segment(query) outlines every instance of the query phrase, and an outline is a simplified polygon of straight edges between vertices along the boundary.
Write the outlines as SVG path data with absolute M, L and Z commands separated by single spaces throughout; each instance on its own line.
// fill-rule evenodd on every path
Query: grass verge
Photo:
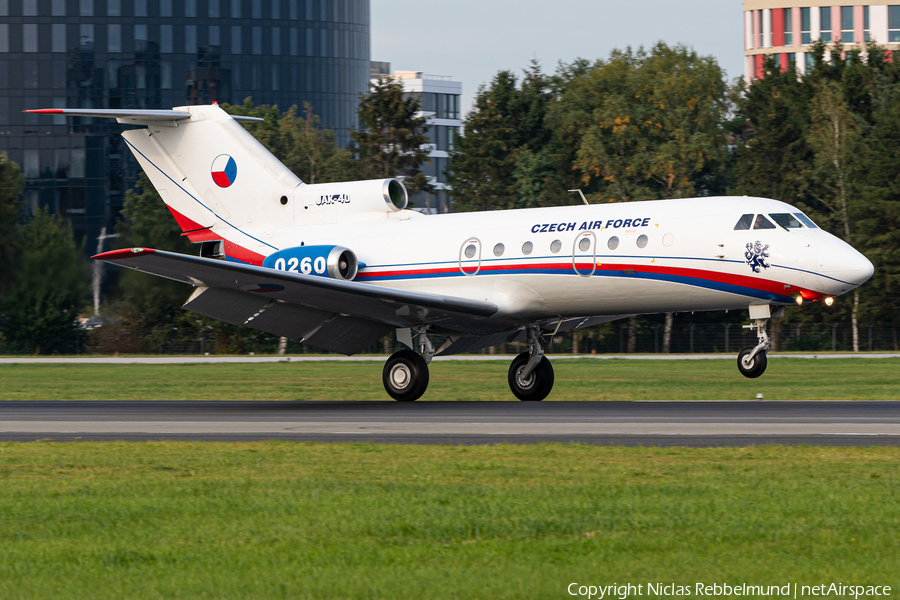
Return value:
M 0 598 L 567 598 L 568 583 L 747 583 L 751 585 L 849 583 L 900 586 L 900 448 L 841 448 L 646 449 L 560 445 L 457 447 L 262 443 L 157 443 L 0 444 Z
M 309 362 L 159 365 L 119 364 L 0 364 L 0 400 L 389 400 L 381 385 L 382 362 Z M 572 359 L 554 361 L 556 384 L 549 400 L 753 400 L 759 392 L 768 400 L 883 400 L 900 398 L 900 359 L 802 359 L 780 358 L 770 360 L 768 370 L 760 379 L 749 380 L 741 376 L 732 360 L 673 360 L 669 361 Z M 422 400 L 514 400 L 506 382 L 508 365 L 505 361 L 449 361 L 431 363 L 431 385 Z

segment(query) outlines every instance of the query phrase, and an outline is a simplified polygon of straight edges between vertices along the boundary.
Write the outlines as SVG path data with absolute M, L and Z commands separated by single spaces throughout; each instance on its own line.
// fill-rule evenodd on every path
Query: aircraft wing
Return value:
M 185 309 L 233 324 L 243 324 L 276 335 L 305 340 L 316 347 L 346 354 L 361 352 L 394 329 L 426 324 L 438 324 L 446 328 L 464 328 L 465 324 L 481 321 L 497 312 L 499 307 L 489 302 L 401 290 L 352 281 L 346 281 L 282 271 L 250 265 L 150 249 L 134 248 L 106 252 L 92 258 L 193 285 L 197 288 L 185 305 Z

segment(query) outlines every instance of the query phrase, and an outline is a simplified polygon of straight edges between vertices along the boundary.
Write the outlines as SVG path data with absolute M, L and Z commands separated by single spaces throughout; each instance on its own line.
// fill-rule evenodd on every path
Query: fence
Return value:
M 771 320 L 768 330 L 772 343 L 772 350 L 784 352 L 853 352 L 851 324 L 787 324 Z M 671 353 L 737 353 L 741 348 L 756 345 L 756 336 L 754 331 L 743 328 L 741 324 L 702 324 L 684 323 L 673 326 L 670 349 Z M 569 332 L 555 336 L 550 351 L 554 353 L 619 354 L 628 351 L 628 323 L 623 321 L 578 332 Z M 885 326 L 876 324 L 859 325 L 859 350 L 865 352 L 898 351 L 898 327 Z M 239 352 L 232 346 L 220 346 L 215 339 L 204 338 L 185 342 L 168 342 L 146 353 L 166 355 L 184 355 L 225 354 Z M 640 353 L 661 353 L 663 349 L 663 326 L 655 324 L 640 324 L 637 330 L 635 352 Z M 81 355 L 91 353 L 90 334 L 81 331 L 74 333 L 71 340 L 58 340 L 48 352 L 56 354 L 70 354 Z M 242 346 L 242 353 L 273 354 L 277 352 L 279 338 L 272 336 L 259 336 Z M 395 337 L 392 336 L 366 349 L 363 354 L 388 354 L 401 348 Z M 478 354 L 517 353 L 526 350 L 523 343 L 512 343 L 481 350 Z M 298 341 L 288 341 L 287 354 L 323 353 L 322 351 Z M 4 347 L 0 341 L 0 354 L 19 354 L 15 348 Z M 444 341 L 439 337 L 436 346 Z

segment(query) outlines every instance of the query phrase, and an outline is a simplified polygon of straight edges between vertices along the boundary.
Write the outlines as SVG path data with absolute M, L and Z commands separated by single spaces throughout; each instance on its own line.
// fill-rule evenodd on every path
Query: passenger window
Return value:
M 789 213 L 780 213 L 778 214 L 770 214 L 769 216 L 779 225 L 787 229 L 796 228 L 802 228 L 802 223 Z
M 464 253 L 467 258 L 473 258 L 475 255 L 477 250 L 475 245 L 470 245 L 466 247 Z
M 805 225 L 810 228 L 818 228 L 816 224 L 803 213 L 794 213 L 794 216 L 801 222 Z
M 749 230 L 753 221 L 754 214 L 744 214 L 739 220 L 735 226 L 733 230 Z
M 557 253 L 560 251 L 561 247 L 561 241 L 559 240 L 555 240 L 550 244 L 550 249 L 552 253 Z
M 586 252 L 590 249 L 591 245 L 591 241 L 590 237 L 584 237 L 578 242 L 578 247 L 581 252 Z
M 523 254 L 528 255 L 532 254 L 533 248 L 533 243 L 529 241 L 528 241 L 523 244 L 522 249 Z
M 638 237 L 636 242 L 638 247 L 640 248 L 644 248 L 647 246 L 648 242 L 648 236 L 643 234 Z
M 619 241 L 618 237 L 614 236 L 608 239 L 608 247 L 610 250 L 614 250 L 618 247 L 619 243 Z
M 494 255 L 498 257 L 502 256 L 504 252 L 505 248 L 504 244 L 503 243 L 499 243 L 494 246 L 493 251 Z
M 773 229 L 777 227 L 762 214 L 758 214 L 756 218 L 753 228 L 754 230 L 765 229 Z

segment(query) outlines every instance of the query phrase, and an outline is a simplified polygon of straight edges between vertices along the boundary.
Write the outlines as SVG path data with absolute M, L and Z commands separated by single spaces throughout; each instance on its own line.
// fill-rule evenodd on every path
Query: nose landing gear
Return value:
M 528 327 L 527 332 L 530 351 L 521 353 L 513 360 L 508 373 L 508 380 L 511 391 L 520 401 L 540 401 L 547 397 L 552 389 L 554 382 L 554 372 L 551 364 L 544 354 L 541 338 L 537 327 Z

